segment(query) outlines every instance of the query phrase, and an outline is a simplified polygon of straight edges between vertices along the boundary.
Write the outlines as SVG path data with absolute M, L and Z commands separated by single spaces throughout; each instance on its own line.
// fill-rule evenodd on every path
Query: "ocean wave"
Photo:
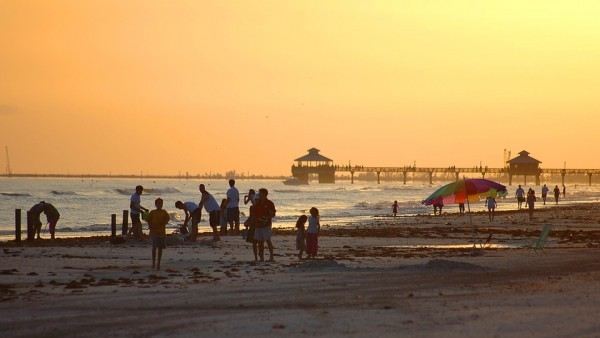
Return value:
M 363 201 L 354 205 L 354 208 L 362 210 L 391 210 L 392 208 L 393 202 L 391 201 L 369 202 Z M 405 201 L 403 202 L 399 202 L 398 205 L 400 210 L 407 209 L 413 209 L 417 208 L 418 209 L 423 207 L 420 202 L 416 201 Z
M 54 195 L 64 195 L 66 196 L 79 195 L 75 192 L 71 191 L 60 191 L 52 190 L 50 193 Z
M 144 193 L 149 194 L 156 195 L 163 194 L 180 193 L 182 192 L 178 189 L 173 187 L 166 187 L 162 188 L 144 188 Z M 119 188 L 115 189 L 116 192 L 122 195 L 130 195 L 134 193 L 136 189 L 124 189 Z
M 291 189 L 274 189 L 274 192 L 281 193 L 299 193 L 303 192 L 301 190 Z
M 31 195 L 27 193 L 19 193 L 5 192 L 1 192 L 0 195 L 10 197 L 31 197 Z

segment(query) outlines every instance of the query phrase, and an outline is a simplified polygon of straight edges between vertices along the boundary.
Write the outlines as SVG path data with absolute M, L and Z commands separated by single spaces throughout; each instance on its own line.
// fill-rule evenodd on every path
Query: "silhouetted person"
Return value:
M 60 217 L 60 213 L 58 211 L 52 204 L 48 203 L 44 203 L 44 213 L 45 213 L 51 237 L 51 239 L 55 239 L 55 229 L 58 221 Z
M 434 217 L 437 213 L 437 212 L 439 208 L 439 213 L 440 217 L 442 214 L 442 209 L 444 205 L 443 202 L 443 200 L 441 198 L 437 200 L 433 203 L 434 213 Z
M 163 205 L 163 200 L 160 198 L 156 198 L 155 203 L 156 209 L 151 211 L 148 216 L 149 234 L 152 241 L 152 268 L 155 269 L 160 270 L 160 266 L 162 255 L 162 251 L 166 246 L 166 226 L 170 219 L 169 215 L 166 211 L 162 209 Z
M 256 226 L 255 205 L 257 201 L 257 195 L 254 189 L 249 189 L 249 193 L 244 196 L 244 204 L 251 203 L 249 210 L 249 215 L 244 223 L 247 230 L 246 242 L 251 243 L 252 245 L 254 257 L 255 261 L 258 261 L 258 250 L 257 243 L 254 237 Z
M 488 210 L 488 214 L 489 222 L 491 223 L 494 219 L 495 213 L 495 209 L 497 205 L 497 203 L 494 197 L 488 196 L 486 199 L 486 206 Z
M 458 204 L 459 210 L 459 215 L 464 215 L 465 213 L 465 204 L 462 202 Z
M 29 211 L 29 221 L 34 228 L 34 232 L 37 236 L 37 239 L 40 239 L 41 226 L 42 224 L 40 220 L 41 213 L 44 211 L 45 207 L 45 203 L 46 202 L 42 201 L 32 206 L 32 207 Z
M 531 189 L 530 189 L 527 195 L 527 203 L 529 215 L 529 219 L 530 221 L 532 220 L 534 211 L 536 198 L 535 193 L 536 192 Z
M 563 192 L 562 190 L 563 195 L 563 199 L 567 198 L 566 197 L 566 187 L 567 186 L 563 185 Z
M 318 250 L 318 237 L 320 230 L 320 218 L 318 209 L 313 206 L 310 210 L 310 216 L 308 217 L 308 221 L 309 225 L 306 231 L 306 251 L 308 255 L 308 258 L 315 258 L 317 254 Z
M 227 235 L 227 226 L 228 222 L 227 215 L 227 210 L 228 212 L 227 206 L 228 204 L 227 199 L 222 199 L 222 201 L 220 207 L 220 234 L 223 235 Z M 233 229 L 232 227 L 232 231 L 233 233 Z
M 275 205 L 267 198 L 268 194 L 268 190 L 262 187 L 259 191 L 259 198 L 255 205 L 255 213 L 256 221 L 254 237 L 258 244 L 258 253 L 261 261 L 264 261 L 264 243 L 267 242 L 270 255 L 269 261 L 274 261 L 273 246 L 271 241 L 272 231 L 272 220 L 276 213 Z
M 218 203 L 214 197 L 206 190 L 204 184 L 199 184 L 199 190 L 201 193 L 201 199 L 198 205 L 200 209 L 200 219 L 203 207 L 209 215 L 209 224 L 213 231 L 213 241 L 219 241 L 220 239 L 218 229 L 220 222 L 220 207 Z M 193 240 L 197 239 L 192 232 Z
M 200 210 L 197 204 L 191 201 L 185 202 L 178 201 L 174 204 L 176 208 L 184 211 L 185 217 L 184 222 L 180 229 L 180 233 L 184 234 L 193 233 L 194 239 L 197 235 L 198 231 L 198 225 L 200 221 Z M 191 228 L 192 229 L 188 228 L 188 224 L 191 220 Z
M 517 199 L 518 207 L 519 211 L 522 207 L 522 203 L 525 202 L 525 192 L 521 185 L 518 185 L 518 187 L 515 193 L 516 199 Z
M 541 191 L 543 203 L 545 206 L 546 202 L 547 196 L 549 189 L 545 183 Z
M 392 206 L 393 217 L 396 217 L 398 212 L 398 204 L 397 200 L 395 200 Z
M 555 204 L 558 204 L 560 195 L 560 190 L 558 186 L 559 185 L 556 185 L 553 191 L 554 192 Z
M 141 196 L 143 192 L 143 186 L 139 185 L 135 187 L 135 193 L 132 194 L 130 198 L 130 215 L 132 223 L 132 226 L 127 235 L 133 235 L 135 238 L 140 239 L 142 238 L 142 225 L 140 217 L 141 212 L 145 211 L 146 212 L 149 210 L 141 205 Z
M 239 205 L 240 197 L 238 189 L 235 186 L 235 180 L 230 178 L 229 183 L 230 188 L 227 191 L 227 204 L 226 215 L 225 215 L 231 231 L 239 232 L 240 222 L 240 217 Z

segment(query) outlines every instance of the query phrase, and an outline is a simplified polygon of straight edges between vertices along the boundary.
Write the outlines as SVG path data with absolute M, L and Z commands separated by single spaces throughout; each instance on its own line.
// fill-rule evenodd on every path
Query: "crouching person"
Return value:
M 162 250 L 166 247 L 165 243 L 166 235 L 166 226 L 168 223 L 170 218 L 167 212 L 163 209 L 163 200 L 160 198 L 156 198 L 155 203 L 156 209 L 151 211 L 148 217 L 148 221 L 150 233 L 150 237 L 152 241 L 152 268 L 155 269 L 160 270 L 160 264 L 162 256 Z

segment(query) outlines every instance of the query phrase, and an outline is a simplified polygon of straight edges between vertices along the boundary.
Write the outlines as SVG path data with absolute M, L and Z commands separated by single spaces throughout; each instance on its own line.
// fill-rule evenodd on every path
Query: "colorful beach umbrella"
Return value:
M 485 179 L 470 179 L 467 178 L 450 183 L 439 188 L 422 202 L 425 205 L 431 205 L 438 201 L 442 201 L 444 205 L 451 204 L 465 203 L 478 201 L 483 198 L 490 196 L 496 197 L 498 195 L 503 195 L 507 193 L 505 186 L 496 182 Z
M 502 196 L 508 194 L 505 186 L 496 182 L 485 179 L 469 179 L 465 178 L 445 185 L 438 189 L 423 201 L 422 203 L 426 205 L 431 205 L 437 202 L 441 201 L 445 204 L 451 204 L 466 203 L 468 207 L 468 213 L 470 222 L 473 227 L 473 247 L 476 248 L 476 228 L 473 222 L 470 210 L 470 202 L 474 202 L 486 197 L 491 196 L 495 197 L 499 195 Z

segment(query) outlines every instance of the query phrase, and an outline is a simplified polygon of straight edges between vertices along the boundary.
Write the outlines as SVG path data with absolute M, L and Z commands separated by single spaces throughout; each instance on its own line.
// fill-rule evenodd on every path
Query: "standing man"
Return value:
M 239 219 L 240 214 L 239 207 L 239 192 L 235 185 L 235 180 L 230 178 L 229 183 L 230 188 L 228 189 L 226 194 L 227 196 L 227 220 L 230 227 L 230 231 L 236 234 L 239 233 L 240 220 Z M 235 223 L 235 228 L 233 227 Z
M 185 235 L 191 232 L 190 238 L 192 237 L 195 239 L 198 233 L 198 225 L 200 221 L 200 210 L 197 204 L 189 201 L 184 203 L 180 201 L 176 201 L 175 206 L 176 208 L 184 211 L 185 215 L 185 219 L 183 224 L 180 229 L 180 233 Z M 191 231 L 187 228 L 189 220 L 191 220 Z
M 562 191 L 563 195 L 563 199 L 567 198 L 566 197 L 566 187 L 563 183 L 563 187 L 562 185 L 563 189 Z
M 220 223 L 220 207 L 216 200 L 205 188 L 204 184 L 199 184 L 199 190 L 202 196 L 199 205 L 198 203 L 199 212 L 199 216 L 201 220 L 201 214 L 203 206 L 209 215 L 209 223 L 213 231 L 213 241 L 219 241 L 220 239 L 218 231 L 218 227 Z M 192 232 L 193 240 L 197 239 Z
M 515 195 L 517 199 L 518 207 L 518 208 L 520 211 L 522 207 L 522 203 L 525 202 L 525 191 L 519 184 L 515 194 Z
M 268 194 L 268 190 L 262 187 L 259 191 L 259 197 L 255 206 L 256 226 L 254 237 L 258 244 L 258 250 L 260 261 L 264 261 L 264 243 L 266 240 L 270 255 L 269 261 L 274 261 L 273 246 L 271 241 L 272 231 L 272 220 L 276 212 L 273 202 L 267 199 Z
M 557 205 L 559 200 L 560 194 L 560 190 L 558 186 L 559 185 L 556 185 L 553 191 L 554 193 L 555 200 L 555 204 Z
M 141 212 L 143 211 L 147 212 L 149 210 L 141 205 L 141 196 L 143 192 L 143 186 L 139 185 L 135 187 L 135 192 L 131 195 L 130 202 L 130 211 L 132 226 L 128 233 L 129 236 L 133 234 L 136 239 L 141 240 L 142 238 L 142 225 L 140 217 Z
M 55 239 L 55 229 L 58 221 L 60 217 L 60 213 L 58 211 L 52 204 L 48 203 L 44 203 L 44 210 L 49 228 L 50 236 L 51 234 L 51 239 Z
M 542 192 L 541 190 L 543 203 L 545 205 L 546 203 L 547 195 L 549 191 L 549 189 L 545 183 L 543 187 L 542 188 Z

